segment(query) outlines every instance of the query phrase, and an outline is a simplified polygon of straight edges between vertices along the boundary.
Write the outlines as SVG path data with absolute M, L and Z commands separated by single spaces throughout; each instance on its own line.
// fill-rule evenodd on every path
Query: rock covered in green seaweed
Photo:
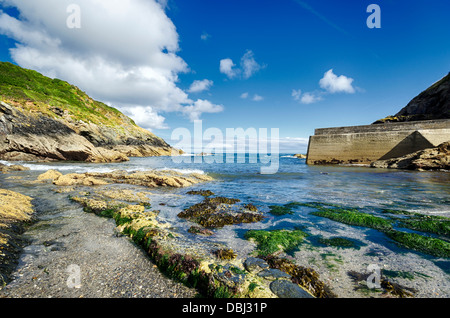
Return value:
M 188 208 L 178 214 L 178 217 L 187 219 L 200 225 L 207 228 L 220 228 L 227 225 L 246 223 L 252 223 L 260 221 L 265 217 L 262 214 L 245 209 L 233 206 L 241 201 L 239 199 L 235 199 L 223 197 L 206 197 L 203 201 Z

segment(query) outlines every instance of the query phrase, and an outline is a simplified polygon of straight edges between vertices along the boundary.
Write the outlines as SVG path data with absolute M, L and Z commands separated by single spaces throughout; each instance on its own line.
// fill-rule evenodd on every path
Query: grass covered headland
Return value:
M 77 87 L 59 79 L 52 79 L 41 74 L 35 71 L 22 68 L 7 62 L 0 62 L 0 96 L 3 101 L 14 101 L 15 106 L 21 105 L 24 109 L 35 112 L 41 113 L 53 118 L 58 118 L 66 111 L 74 121 L 80 120 L 97 124 L 101 124 L 113 127 L 123 124 L 125 120 L 132 126 L 136 126 L 134 122 L 130 119 L 125 117 L 120 111 L 101 102 L 95 101 Z

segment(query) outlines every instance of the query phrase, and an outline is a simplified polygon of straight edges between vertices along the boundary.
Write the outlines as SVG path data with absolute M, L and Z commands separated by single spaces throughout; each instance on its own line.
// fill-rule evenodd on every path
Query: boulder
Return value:
M 276 280 L 271 283 L 270 286 L 271 291 L 275 294 L 280 298 L 314 298 L 313 296 L 296 284 L 286 280 L 282 279 L 278 280 Z
M 450 141 L 441 144 L 437 147 L 418 151 L 408 155 L 396 158 L 385 160 L 381 160 L 371 163 L 371 167 L 376 168 L 406 169 L 411 170 L 450 170 Z

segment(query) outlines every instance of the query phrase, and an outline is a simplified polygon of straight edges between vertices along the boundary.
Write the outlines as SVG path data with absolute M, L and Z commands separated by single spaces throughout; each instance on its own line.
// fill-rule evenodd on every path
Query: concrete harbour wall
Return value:
M 435 147 L 443 142 L 450 141 L 450 119 L 438 120 L 377 124 L 378 125 L 357 126 L 330 128 L 316 129 L 315 135 L 310 137 L 308 149 L 307 164 L 368 164 L 374 161 L 399 157 L 416 151 Z

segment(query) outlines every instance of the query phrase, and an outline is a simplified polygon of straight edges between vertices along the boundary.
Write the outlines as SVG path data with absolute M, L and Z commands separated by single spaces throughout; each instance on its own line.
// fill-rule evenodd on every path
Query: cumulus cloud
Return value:
M 168 127 L 164 122 L 165 118 L 157 114 L 151 107 L 135 106 L 131 106 L 126 108 L 125 113 L 128 117 L 134 118 L 135 123 L 139 126 L 143 128 L 151 130 L 152 129 L 167 129 Z
M 249 94 L 250 93 L 246 92 L 242 94 L 241 94 L 240 98 L 245 99 L 247 99 L 249 95 Z
M 293 99 L 303 104 L 310 104 L 315 103 L 322 100 L 321 92 L 308 92 L 302 93 L 301 89 L 297 90 L 294 89 L 292 92 L 291 97 L 292 95 Z
M 235 69 L 235 65 L 236 66 L 232 60 L 228 58 L 224 59 L 223 58 L 220 62 L 220 72 L 226 75 L 231 79 L 237 76 L 240 72 L 240 70 L 239 69 Z
M 222 112 L 224 109 L 222 105 L 216 105 L 207 100 L 203 100 L 199 99 L 192 104 L 194 105 L 184 107 L 182 110 L 183 113 L 188 116 L 191 121 L 199 120 L 202 113 L 215 113 Z
M 179 48 L 179 38 L 174 25 L 163 10 L 167 5 L 167 0 L 131 0 L 127 1 L 115 0 L 80 0 L 76 2 L 81 11 L 81 28 L 68 28 L 66 22 L 69 15 L 66 10 L 74 0 L 55 0 L 37 1 L 3 0 L 1 5 L 14 7 L 21 13 L 17 19 L 0 10 L 0 33 L 17 41 L 17 45 L 10 49 L 11 57 L 18 65 L 35 70 L 47 76 L 60 78 L 78 86 L 94 98 L 111 104 L 132 116 L 136 121 L 141 122 L 142 107 L 147 108 L 143 117 L 148 119 L 147 123 L 140 123 L 148 128 L 160 128 L 165 126 L 159 113 L 168 112 L 178 112 L 187 113 L 190 109 L 194 109 L 197 102 L 189 98 L 188 94 L 177 86 L 178 74 L 191 71 L 185 61 L 177 55 Z
M 294 100 L 299 102 L 303 104 L 311 104 L 323 100 L 323 96 L 329 94 L 343 93 L 354 94 L 357 90 L 361 91 L 361 89 L 353 87 L 353 83 L 354 79 L 348 77 L 343 75 L 338 76 L 334 74 L 333 69 L 331 69 L 325 73 L 322 79 L 320 79 L 319 84 L 322 90 L 317 90 L 313 92 L 309 92 L 303 93 L 300 89 L 296 90 L 294 89 L 291 94 Z
M 354 79 L 347 77 L 343 75 L 339 76 L 333 73 L 333 69 L 331 69 L 325 73 L 323 78 L 319 82 L 321 88 L 325 90 L 330 93 L 348 93 L 352 94 L 355 93 L 355 89 L 352 85 Z
M 233 60 L 229 58 L 223 59 L 220 62 L 220 72 L 226 75 L 231 79 L 235 78 L 240 77 L 244 79 L 248 79 L 257 72 L 265 67 L 265 65 L 262 65 L 257 62 L 254 57 L 254 53 L 250 50 L 247 50 L 245 54 L 242 57 L 240 61 L 240 67 L 235 67 L 237 66 L 233 61 Z
M 261 96 L 257 94 L 255 94 L 252 99 L 254 101 L 261 101 L 265 99 Z
M 188 92 L 193 93 L 198 93 L 202 92 L 206 90 L 209 90 L 212 85 L 213 85 L 213 81 L 206 79 L 202 80 L 195 80 L 191 85 L 188 91 Z

